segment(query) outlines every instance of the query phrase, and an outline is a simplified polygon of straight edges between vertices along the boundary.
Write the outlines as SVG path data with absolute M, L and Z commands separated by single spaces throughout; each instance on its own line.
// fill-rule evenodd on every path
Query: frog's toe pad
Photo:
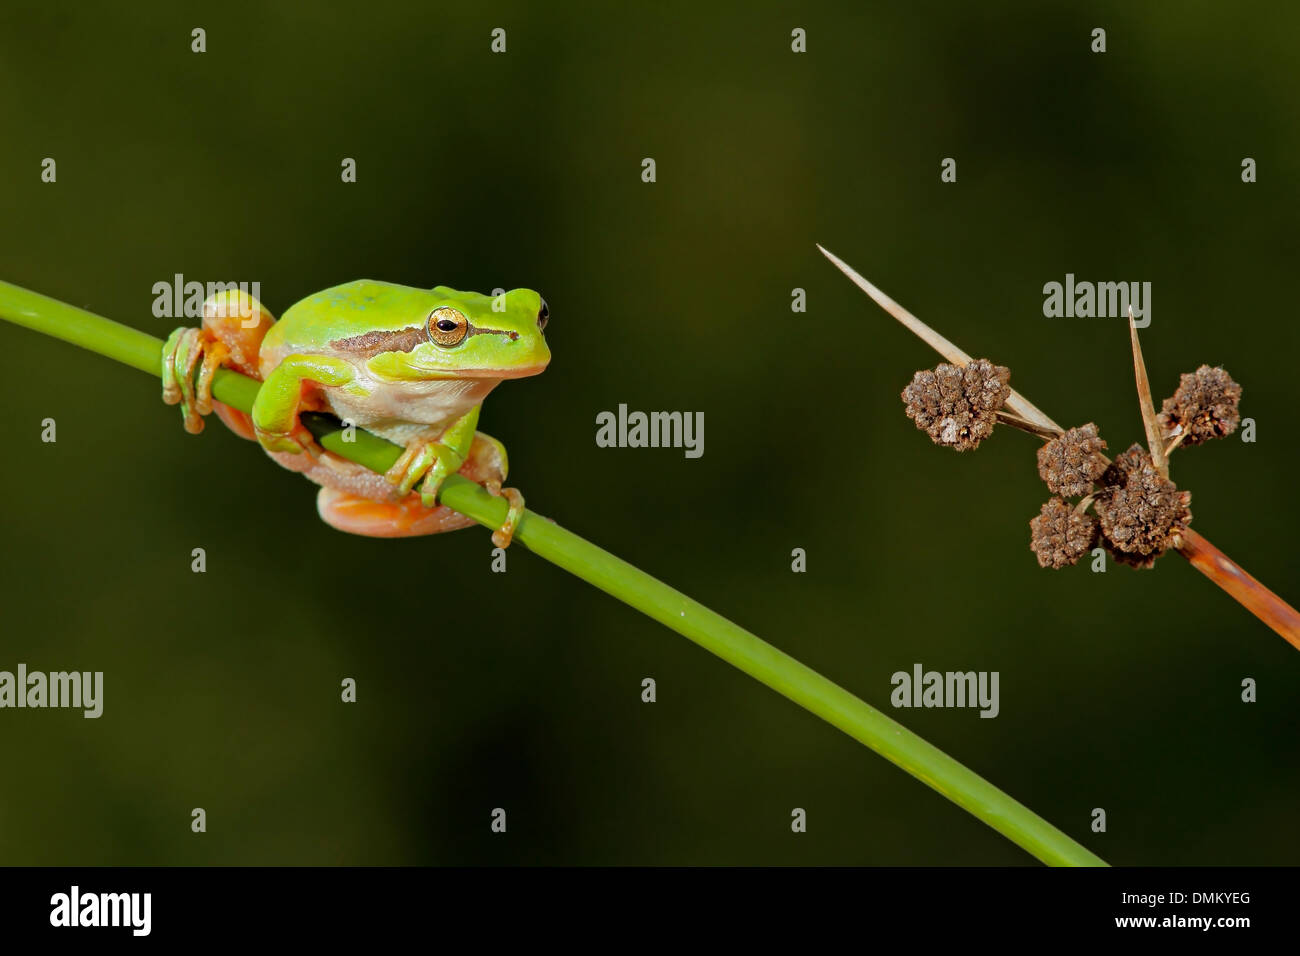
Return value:
M 428 535 L 465 528 L 475 524 L 473 520 L 444 506 L 424 508 L 417 493 L 410 495 L 397 502 L 373 500 L 329 487 L 323 487 L 318 491 L 317 504 L 320 517 L 329 525 L 344 532 L 364 536 L 390 538 Z

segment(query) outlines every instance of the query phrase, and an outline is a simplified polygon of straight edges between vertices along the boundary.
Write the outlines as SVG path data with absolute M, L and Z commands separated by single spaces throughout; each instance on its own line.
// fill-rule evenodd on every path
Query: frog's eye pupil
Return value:
M 428 333 L 431 340 L 438 345 L 444 347 L 453 347 L 463 342 L 468 333 L 468 321 L 462 313 L 452 307 L 443 307 L 433 311 L 428 318 Z
M 549 315 L 549 309 L 544 297 L 540 302 L 540 308 L 538 314 L 537 322 L 539 331 L 544 331 L 548 321 Z

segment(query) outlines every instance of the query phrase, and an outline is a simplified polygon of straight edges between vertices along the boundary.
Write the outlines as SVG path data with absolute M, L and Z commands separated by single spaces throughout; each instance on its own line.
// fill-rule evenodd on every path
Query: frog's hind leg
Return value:
M 473 525 L 474 521 L 441 504 L 427 509 L 416 494 L 410 494 L 399 501 L 377 501 L 322 485 L 318 493 L 317 506 L 321 519 L 336 529 L 352 534 L 385 538 L 422 536 L 455 530 Z
M 429 535 L 471 526 L 475 521 L 443 505 L 425 508 L 417 491 L 399 496 L 391 483 L 382 476 L 354 463 L 327 453 L 318 461 L 304 462 L 305 455 L 275 454 L 275 458 L 288 467 L 304 471 L 308 477 L 322 485 L 317 498 L 318 512 L 325 522 L 343 532 L 373 537 L 405 537 Z M 479 484 L 498 489 L 506 474 L 506 460 L 501 443 L 481 433 L 476 433 L 467 456 L 457 473 Z
M 231 291 L 211 296 L 204 302 L 203 333 L 216 340 L 228 353 L 224 364 L 246 375 L 261 380 L 258 358 L 262 341 L 275 321 L 274 316 L 255 298 L 239 291 Z M 211 401 L 212 409 L 229 429 L 246 439 L 256 440 L 253 423 L 250 415 L 219 402 Z
M 275 319 L 255 298 L 237 289 L 214 293 L 204 302 L 201 328 L 180 328 L 173 332 L 164 349 L 163 398 L 167 404 L 181 403 L 186 430 L 196 434 L 203 430 L 203 417 L 212 411 L 232 430 L 246 438 L 255 438 L 251 417 L 212 399 L 211 382 L 218 368 L 225 366 L 260 380 L 258 356 L 262 340 Z M 201 363 L 196 381 L 193 372 Z

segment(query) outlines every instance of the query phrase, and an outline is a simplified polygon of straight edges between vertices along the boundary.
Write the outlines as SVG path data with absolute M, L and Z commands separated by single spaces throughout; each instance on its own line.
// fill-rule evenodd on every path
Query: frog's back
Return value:
M 356 280 L 312 294 L 290 307 L 268 332 L 262 346 L 260 363 L 264 371 L 275 366 L 288 354 L 332 353 L 337 348 L 332 343 L 374 331 L 395 331 L 421 328 L 431 306 L 432 291 L 372 280 Z

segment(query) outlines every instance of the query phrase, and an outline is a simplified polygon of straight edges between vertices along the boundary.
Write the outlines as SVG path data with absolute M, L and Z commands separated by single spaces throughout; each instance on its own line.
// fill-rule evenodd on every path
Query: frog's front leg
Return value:
M 349 461 L 334 458 L 327 453 L 319 461 L 303 463 L 310 478 L 323 484 L 318 496 L 318 511 L 325 522 L 344 532 L 374 537 L 403 537 L 434 534 L 474 525 L 475 521 L 443 505 L 427 509 L 415 493 L 394 501 L 389 492 L 392 486 L 383 477 Z M 508 467 L 504 446 L 494 438 L 478 431 L 472 437 L 472 445 L 457 473 L 495 493 L 511 497 L 514 489 L 501 489 Z M 493 543 L 500 547 L 508 546 L 514 525 L 510 518 L 493 535 Z M 280 456 L 281 463 L 292 468 L 299 467 L 292 456 Z
M 404 482 L 414 466 L 423 461 L 428 449 L 433 448 L 436 458 L 420 486 L 421 503 L 427 509 L 437 506 L 437 496 L 446 477 L 462 469 L 477 438 L 480 446 L 479 456 L 482 460 L 500 462 L 500 472 L 493 471 L 480 482 L 492 495 L 506 498 L 508 505 L 507 516 L 503 524 L 491 534 L 494 545 L 501 548 L 508 547 L 524 510 L 524 498 L 517 489 L 502 487 L 507 465 L 505 448 L 498 440 L 475 431 L 482 405 L 475 407 L 446 430 L 437 443 L 428 443 L 422 450 L 411 451 L 419 443 L 413 443 L 385 477 L 392 481 L 395 473 Z M 403 470 L 401 461 L 409 456 L 412 463 Z M 413 486 L 399 484 L 399 490 L 405 493 Z
M 473 442 L 481 406 L 476 406 L 445 429 L 436 441 L 412 441 L 385 475 L 400 496 L 405 496 L 419 483 L 421 503 L 427 509 L 437 505 L 437 496 L 446 477 L 457 472 L 464 463 Z
M 257 441 L 269 452 L 300 453 L 304 451 L 315 451 L 317 447 L 310 433 L 301 423 L 299 416 L 303 401 L 303 387 L 305 383 L 344 388 L 356 394 L 364 395 L 365 391 L 356 381 L 355 368 L 342 358 L 310 354 L 292 354 L 284 358 L 264 381 L 254 403 L 252 417 Z
M 508 460 L 504 445 L 496 439 L 473 430 L 478 418 L 478 408 L 473 409 L 473 420 L 468 426 L 469 430 L 466 442 L 466 454 L 473 454 L 471 474 L 492 496 L 504 497 L 508 504 L 507 517 L 501 526 L 492 532 L 492 540 L 495 546 L 506 549 L 512 541 L 515 530 L 523 514 L 525 504 L 523 496 L 517 489 L 502 487 L 508 468 Z M 445 475 L 437 476 L 438 489 Z M 425 501 L 426 507 L 432 506 Z

